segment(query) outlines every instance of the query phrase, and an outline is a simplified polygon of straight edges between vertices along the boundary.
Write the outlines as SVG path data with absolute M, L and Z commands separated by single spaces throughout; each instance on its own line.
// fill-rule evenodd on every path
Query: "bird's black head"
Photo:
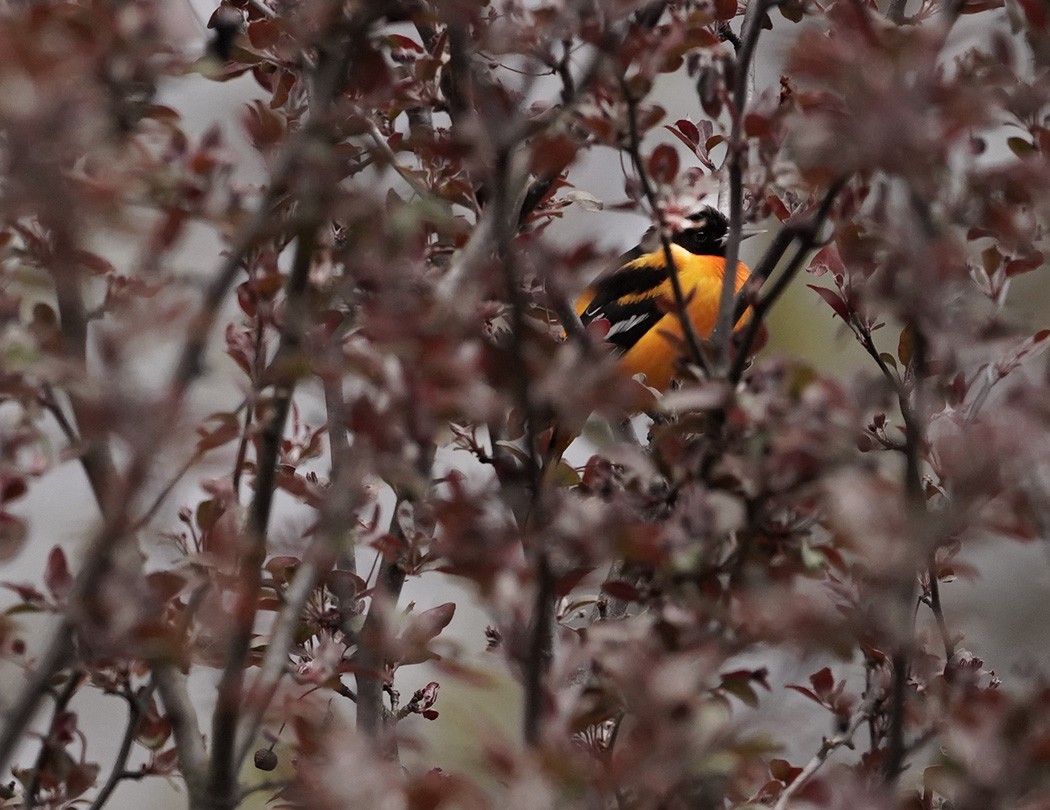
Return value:
M 726 244 L 729 229 L 727 217 L 712 207 L 706 206 L 688 217 L 693 225 L 675 234 L 672 241 L 695 255 L 706 255 L 725 256 Z

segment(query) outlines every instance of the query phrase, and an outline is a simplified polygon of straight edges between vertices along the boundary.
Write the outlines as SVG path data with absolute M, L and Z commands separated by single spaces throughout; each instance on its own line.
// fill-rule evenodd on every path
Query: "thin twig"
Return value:
M 358 729 L 375 740 L 379 751 L 391 759 L 396 759 L 398 754 L 396 737 L 392 733 L 390 712 L 383 706 L 384 670 L 387 663 L 379 654 L 388 611 L 396 606 L 407 576 L 403 560 L 398 558 L 381 560 L 370 606 L 358 637 L 358 648 L 353 658 L 357 685 L 356 696 Z M 401 543 L 408 541 L 398 519 L 399 506 L 409 497 L 403 492 L 397 492 L 390 528 L 391 534 Z M 419 471 L 429 483 L 436 445 L 430 443 L 420 450 Z
M 145 703 L 149 700 L 156 684 L 152 683 L 136 692 L 127 687 L 124 697 L 128 705 L 128 718 L 115 762 L 106 781 L 87 810 L 101 810 L 105 805 L 122 779 L 132 778 L 126 770 L 127 764 Z
M 905 20 L 905 12 L 908 0 L 890 0 L 886 15 L 890 21 L 897 25 L 902 25 Z
M 275 386 L 269 414 L 260 432 L 255 491 L 248 512 L 246 534 L 250 547 L 241 560 L 237 595 L 233 610 L 234 628 L 229 640 L 223 672 L 218 685 L 218 697 L 212 725 L 212 748 L 209 775 L 209 792 L 222 808 L 232 800 L 236 775 L 237 733 L 244 680 L 258 606 L 258 594 L 262 584 L 262 568 L 266 555 L 266 536 L 276 484 L 276 475 L 283 433 L 295 387 L 295 379 L 285 379 L 290 359 L 298 352 L 305 324 L 304 302 L 319 224 L 313 217 L 300 228 L 293 265 L 286 285 L 286 323 L 273 365 L 279 378 Z
M 288 653 L 295 641 L 296 634 L 301 624 L 304 607 L 320 578 L 330 566 L 331 557 L 325 553 L 326 538 L 318 536 L 308 549 L 291 582 L 282 595 L 284 604 L 270 632 L 267 648 L 260 666 L 260 670 L 244 702 L 247 708 L 241 722 L 233 769 L 239 769 L 248 755 L 281 679 L 288 670 Z
M 688 302 L 682 288 L 679 271 L 673 255 L 666 220 L 655 191 L 650 181 L 640 150 L 640 137 L 637 118 L 637 103 L 625 79 L 622 75 L 620 81 L 627 109 L 629 153 L 635 168 L 638 180 L 651 211 L 662 248 L 675 303 L 675 310 L 692 360 L 708 377 L 711 371 L 688 311 Z
M 43 773 L 48 764 L 55 744 L 56 724 L 60 717 L 65 711 L 84 679 L 84 675 L 80 673 L 71 673 L 67 682 L 63 688 L 56 696 L 54 709 L 48 730 L 42 739 L 40 751 L 32 770 L 30 780 L 25 792 L 25 810 L 31 810 L 35 807 L 39 792 Z
M 251 370 L 251 388 L 243 404 L 245 412 L 237 449 L 231 474 L 231 486 L 235 499 L 240 502 L 241 483 L 249 446 L 251 442 L 251 431 L 266 359 L 264 347 L 265 331 L 265 322 L 258 310 L 254 316 L 253 352 Z
M 901 379 L 891 371 L 875 346 L 868 328 L 862 324 L 851 322 L 849 324 L 865 349 L 874 360 L 897 394 L 898 403 L 905 425 L 905 439 L 903 449 L 905 461 L 905 478 L 904 485 L 912 544 L 916 549 L 921 544 L 928 518 L 921 474 L 921 459 L 923 443 L 923 430 L 919 417 L 922 392 L 921 383 L 926 370 L 926 346 L 924 337 L 918 327 L 913 323 L 912 363 L 915 370 L 912 391 L 908 391 Z M 890 723 L 886 734 L 887 742 L 882 771 L 886 784 L 894 783 L 901 771 L 906 753 L 904 734 L 906 687 L 910 666 L 909 644 L 900 639 L 891 658 L 893 669 L 890 700 Z M 902 574 L 894 595 L 900 609 L 908 613 L 915 600 L 915 577 L 910 571 L 906 576 Z
M 347 409 L 343 388 L 341 342 L 354 323 L 353 318 L 348 315 L 334 332 L 330 342 L 332 369 L 322 375 L 331 462 L 330 491 L 339 495 L 325 500 L 320 517 L 320 529 L 336 556 L 335 569 L 355 573 L 357 568 L 354 546 L 344 541 L 354 525 L 355 502 L 350 497 L 351 476 L 353 472 L 350 440 L 347 425 Z M 333 594 L 339 601 L 339 609 L 342 616 L 356 602 L 357 592 L 344 592 L 339 583 L 333 586 Z
M 159 492 L 150 505 L 131 526 L 130 533 L 134 533 L 145 527 L 153 518 L 181 480 L 201 457 L 201 453 L 194 453 L 178 470 Z
M 80 438 L 76 430 L 66 416 L 60 404 L 56 398 L 52 386 L 48 383 L 44 383 L 41 388 L 41 392 L 38 401 L 53 416 L 66 438 L 72 445 L 80 444 Z
M 513 368 L 514 395 L 525 421 L 525 470 L 531 496 L 527 514 L 519 521 L 523 534 L 544 524 L 543 462 L 537 452 L 539 413 L 532 391 L 526 353 L 528 328 L 526 317 L 528 302 L 519 278 L 511 243 L 514 223 L 518 218 L 507 195 L 507 177 L 511 174 L 509 148 L 497 153 L 492 204 L 493 213 L 496 224 L 496 251 L 503 274 L 505 290 L 510 309 L 510 336 L 508 347 Z M 546 551 L 539 536 L 535 536 L 525 541 L 525 548 L 536 573 L 536 585 L 528 654 L 523 664 L 525 669 L 523 730 L 526 744 L 537 744 L 543 715 L 543 683 L 550 659 L 553 640 L 553 583 Z
M 926 340 L 917 324 L 913 324 L 912 364 L 915 371 L 910 401 L 907 396 L 898 396 L 905 425 L 905 493 L 911 529 L 911 546 L 917 549 L 923 544 L 928 515 L 920 467 L 925 434 L 919 416 L 922 411 L 922 382 L 926 373 Z M 893 656 L 893 679 L 891 689 L 891 708 L 886 757 L 883 763 L 883 776 L 886 783 L 894 783 L 902 769 L 905 755 L 904 734 L 906 687 L 910 666 L 910 643 L 902 641 Z M 897 596 L 903 609 L 909 608 L 915 601 L 915 581 L 914 570 L 901 574 Z
M 88 318 L 81 289 L 82 281 L 80 263 L 77 258 L 76 240 L 70 223 L 56 218 L 46 224 L 52 234 L 54 244 L 51 271 L 59 313 L 64 352 L 81 372 L 86 373 L 88 348 Z M 91 412 L 97 408 L 74 385 L 68 387 L 67 393 L 80 438 L 80 461 L 100 509 L 105 516 L 113 505 L 109 499 L 117 484 L 116 468 L 104 428 L 88 429 L 94 419 Z
M 796 251 L 781 274 L 768 291 L 764 290 L 760 299 L 754 304 L 751 317 L 742 335 L 728 378 L 730 382 L 736 384 L 741 379 L 752 347 L 763 322 L 774 304 L 778 301 L 799 271 L 807 255 L 816 245 L 835 199 L 847 181 L 843 178 L 834 183 L 826 192 L 816 212 L 803 223 L 784 225 L 755 271 L 755 276 L 760 280 L 768 279 L 783 253 L 794 239 L 799 239 Z M 742 294 L 735 307 L 742 310 L 747 305 Z
M 432 191 L 411 173 L 409 169 L 401 165 L 392 149 L 383 134 L 375 123 L 371 115 L 364 111 L 358 110 L 357 115 L 364 124 L 369 135 L 374 145 L 382 155 L 386 162 L 412 189 L 418 196 L 427 199 L 434 197 Z
M 929 591 L 927 602 L 935 618 L 945 651 L 946 668 L 951 667 L 955 652 L 955 643 L 948 629 L 941 602 L 939 585 L 937 574 L 935 556 L 936 550 L 933 551 L 928 569 Z
M 834 751 L 843 746 L 852 748 L 853 738 L 861 724 L 871 716 L 876 701 L 872 698 L 867 698 L 851 716 L 844 731 L 830 738 L 824 738 L 818 751 L 791 783 L 787 785 L 772 810 L 786 810 L 791 800 L 823 765 Z
M 229 640 L 224 668 L 219 682 L 217 702 L 212 721 L 212 749 L 208 775 L 208 797 L 219 808 L 232 807 L 236 801 L 236 749 L 245 671 L 248 662 L 266 551 L 266 535 L 275 488 L 281 440 L 295 387 L 295 379 L 287 379 L 289 360 L 297 354 L 306 326 L 306 295 L 314 251 L 322 218 L 321 199 L 300 200 L 303 209 L 298 229 L 296 252 L 286 286 L 286 322 L 272 367 L 278 375 L 268 417 L 261 431 L 254 496 L 248 510 L 247 539 L 251 545 L 241 561 L 241 576 L 234 609 L 235 628 Z M 318 46 L 318 56 L 312 82 L 314 104 L 306 131 L 317 122 L 324 123 L 325 115 L 344 86 L 358 46 L 372 24 L 383 12 L 383 3 L 367 2 L 355 17 L 339 19 Z
M 747 142 L 743 135 L 743 123 L 747 102 L 750 68 L 766 11 L 776 4 L 778 0 L 750 0 L 742 24 L 741 44 L 738 50 L 734 73 L 733 103 L 731 132 L 727 147 L 727 156 L 729 195 L 729 230 L 726 243 L 725 272 L 723 277 L 718 316 L 712 335 L 715 351 L 716 366 L 720 369 L 727 365 L 733 328 L 732 317 L 743 214 L 743 173 L 747 147 Z
M 38 660 L 37 667 L 29 677 L 21 692 L 11 704 L 5 718 L 6 722 L 0 735 L 0 769 L 5 768 L 16 746 L 21 742 L 24 730 L 33 718 L 40 700 L 49 691 L 52 678 L 59 671 L 73 658 L 73 631 L 72 624 L 68 618 L 63 618 L 55 630 L 50 644 L 42 657 Z
M 260 782 L 249 785 L 242 789 L 238 797 L 238 805 L 242 804 L 247 798 L 256 793 L 270 790 L 279 791 L 283 790 L 291 784 L 292 780 L 288 779 L 282 780 L 272 780 Z
M 549 669 L 553 651 L 555 592 L 556 583 L 546 549 L 537 549 L 535 565 L 536 580 L 527 657 L 525 664 L 524 693 L 524 716 L 523 731 L 525 742 L 531 746 L 539 745 L 544 715 L 546 675 Z
M 191 806 L 196 806 L 202 798 L 206 782 L 207 768 L 207 754 L 195 707 L 187 689 L 186 676 L 170 662 L 154 662 L 151 667 L 152 681 L 159 695 L 172 730 L 180 772 L 187 787 Z

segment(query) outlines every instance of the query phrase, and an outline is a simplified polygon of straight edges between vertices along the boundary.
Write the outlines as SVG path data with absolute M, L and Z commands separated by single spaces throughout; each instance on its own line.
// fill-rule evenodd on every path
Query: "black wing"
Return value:
M 610 328 L 604 339 L 616 348 L 618 353 L 625 353 L 665 315 L 658 302 L 657 289 L 668 279 L 668 272 L 661 262 L 654 266 L 623 267 L 645 255 L 638 247 L 621 257 L 621 266 L 608 275 L 600 278 L 592 286 L 593 296 L 580 316 L 584 326 L 596 320 L 605 319 L 610 323 Z

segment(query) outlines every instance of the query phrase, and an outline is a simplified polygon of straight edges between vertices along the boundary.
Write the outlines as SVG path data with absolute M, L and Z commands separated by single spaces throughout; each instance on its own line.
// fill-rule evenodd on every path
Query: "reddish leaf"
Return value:
M 264 566 L 265 570 L 270 574 L 276 584 L 283 585 L 290 581 L 301 562 L 300 558 L 292 556 L 277 556 L 269 558 Z
M 739 699 L 746 705 L 752 708 L 757 708 L 760 702 L 757 694 L 751 684 L 746 680 L 724 680 L 721 684 L 721 688 Z
M 392 49 L 397 49 L 421 54 L 425 53 L 424 47 L 408 37 L 397 34 L 390 34 L 386 36 L 386 40 Z
M 326 588 L 341 599 L 351 599 L 364 593 L 367 589 L 367 584 L 363 579 L 352 572 L 338 569 L 330 571 L 325 580 Z
M 810 689 L 799 685 L 790 684 L 785 687 L 803 695 L 817 703 L 823 705 L 823 703 L 819 697 Z
M 454 615 L 456 607 L 455 603 L 445 603 L 416 615 L 409 616 L 407 623 L 398 638 L 398 643 L 400 650 L 399 660 L 402 665 L 417 664 L 438 657 L 428 649 L 429 643 L 434 640 L 449 623 Z
M 1042 0 L 1018 0 L 1019 4 L 1022 8 L 1028 21 L 1030 26 L 1040 31 L 1045 30 L 1050 22 L 1050 14 Z
M 637 601 L 641 600 L 641 593 L 635 585 L 629 582 L 621 580 L 615 580 L 602 583 L 601 590 L 605 593 L 613 598 L 628 602 Z
M 229 413 L 214 414 L 208 418 L 208 422 L 214 423 L 214 427 L 208 428 L 202 425 L 197 428 L 197 432 L 200 437 L 197 443 L 197 450 L 202 453 L 224 445 L 240 437 L 241 433 L 241 422 L 235 414 Z
M 834 677 L 830 669 L 826 667 L 810 676 L 810 680 L 813 687 L 817 694 L 823 698 L 830 694 L 833 689 L 835 684 Z
M 558 580 L 556 587 L 556 592 L 559 596 L 563 596 L 569 593 L 590 573 L 595 569 L 592 567 L 580 567 L 569 571 Z
M 800 22 L 805 17 L 805 6 L 802 0 L 785 0 L 785 2 L 780 3 L 778 7 L 781 14 L 784 18 L 794 23 Z
M 574 139 L 564 135 L 555 134 L 542 136 L 535 139 L 531 147 L 533 168 L 539 174 L 554 176 L 561 174 L 572 162 L 575 158 L 579 149 L 579 145 Z
M 723 21 L 731 20 L 736 16 L 738 8 L 737 0 L 714 0 L 714 6 L 716 19 Z
M 73 583 L 73 578 L 68 566 L 65 554 L 61 547 L 56 546 L 50 551 L 43 575 L 43 582 L 55 599 L 62 600 L 69 592 Z
M 43 605 L 46 601 L 46 597 L 33 585 L 26 583 L 2 582 L 2 586 L 16 593 L 23 602 L 37 606 Z
M 834 245 L 829 245 L 818 251 L 811 260 L 808 270 L 809 273 L 816 276 L 821 276 L 829 272 L 836 276 L 844 275 L 845 269 L 837 249 Z
M 272 95 L 269 105 L 270 109 L 276 109 L 285 105 L 289 97 L 291 90 L 294 86 L 297 80 L 296 74 L 289 70 L 280 70 L 276 81 L 273 86 Z
M 7 503 L 19 499 L 25 495 L 28 490 L 24 477 L 9 475 L 7 476 L 0 476 L 0 502 Z
M 273 21 L 266 19 L 261 19 L 249 24 L 247 30 L 248 37 L 253 47 L 260 50 L 266 49 L 272 47 L 277 41 L 280 35 L 280 29 Z
M 66 789 L 66 797 L 70 799 L 76 798 L 95 785 L 100 769 L 98 764 L 87 762 L 74 763 L 67 774 L 65 779 Z
M 135 740 L 152 751 L 159 750 L 171 736 L 171 724 L 167 717 L 160 716 L 155 705 L 151 704 L 141 717 L 135 733 Z
M 906 325 L 902 330 L 899 337 L 897 353 L 897 357 L 905 368 L 909 366 L 913 357 L 914 345 L 914 330 L 910 325 Z
M 443 629 L 449 624 L 454 616 L 456 609 L 455 603 L 447 602 L 425 611 L 415 616 L 412 626 L 413 632 L 418 634 L 419 638 L 429 641 L 438 636 Z
M 153 597 L 160 603 L 165 604 L 172 600 L 185 588 L 187 581 L 183 576 L 171 571 L 157 571 L 146 575 L 146 583 Z
M 995 364 L 995 371 L 1000 378 L 1005 376 L 1017 368 L 1028 358 L 1040 354 L 1048 348 L 1047 339 L 1050 335 L 1050 329 L 1045 329 L 1038 332 L 1020 344 L 1020 346 Z
M 822 287 L 815 285 L 806 285 L 813 290 L 824 300 L 843 321 L 848 321 L 849 317 L 849 308 L 847 304 L 837 292 L 828 288 Z
M 256 101 L 246 106 L 246 111 L 242 119 L 246 131 L 252 144 L 256 149 L 264 150 L 278 142 L 284 135 L 287 124 L 285 118 L 279 113 L 270 109 L 260 101 Z
M 675 126 L 685 139 L 685 143 L 695 148 L 700 142 L 700 133 L 696 125 L 687 119 L 679 119 L 675 122 Z
M 692 151 L 696 153 L 698 145 L 697 141 L 692 141 L 676 127 L 667 125 L 663 126 Z
M 678 173 L 680 162 L 677 150 L 668 144 L 660 144 L 654 151 L 647 162 L 647 170 L 652 178 L 658 183 L 669 184 L 673 182 Z
M 198 504 L 195 515 L 195 523 L 200 530 L 206 532 L 212 529 L 215 524 L 225 511 L 225 506 L 216 499 L 207 499 Z
M 1037 152 L 1036 148 L 1032 143 L 1025 139 L 1017 136 L 1007 138 L 1007 147 L 1017 156 L 1022 158 Z
M 1032 271 L 1042 266 L 1044 258 L 1042 252 L 1036 251 L 1031 255 L 1012 259 L 1005 265 L 1004 271 L 1007 277 L 1011 277 Z
M 768 137 L 772 132 L 771 120 L 766 116 L 755 113 L 747 113 L 744 117 L 744 129 L 745 133 L 748 137 L 763 138 Z
M 771 776 L 786 785 L 791 784 L 794 780 L 802 771 L 802 769 L 791 766 L 788 761 L 781 759 L 772 759 L 769 764 L 769 768 Z

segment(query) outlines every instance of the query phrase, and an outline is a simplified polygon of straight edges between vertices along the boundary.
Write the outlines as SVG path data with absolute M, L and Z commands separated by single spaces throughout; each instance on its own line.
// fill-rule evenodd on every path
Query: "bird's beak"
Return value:
M 741 241 L 767 232 L 767 229 L 762 228 L 748 227 L 746 226 L 741 229 Z

